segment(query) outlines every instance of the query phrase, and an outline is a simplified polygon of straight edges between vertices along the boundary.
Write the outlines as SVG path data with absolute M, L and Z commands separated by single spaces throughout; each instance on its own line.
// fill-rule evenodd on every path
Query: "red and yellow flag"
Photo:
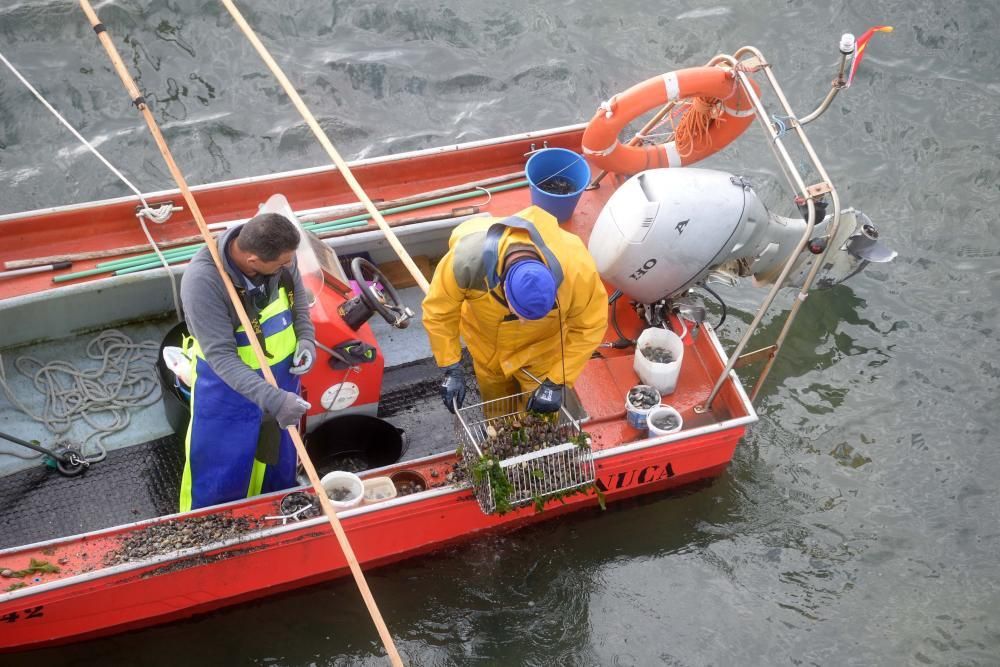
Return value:
M 849 87 L 853 80 L 856 71 L 865 53 L 868 42 L 876 32 L 884 32 L 888 33 L 893 31 L 893 26 L 876 26 L 869 29 L 863 33 L 861 37 L 857 39 L 855 53 L 845 87 Z

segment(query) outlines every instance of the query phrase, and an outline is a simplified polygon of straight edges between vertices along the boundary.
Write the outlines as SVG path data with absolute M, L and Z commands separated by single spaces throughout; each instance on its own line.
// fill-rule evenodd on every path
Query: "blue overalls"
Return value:
M 191 419 L 185 443 L 186 459 L 180 490 L 180 511 L 187 511 L 295 486 L 296 451 L 287 431 L 281 430 L 278 465 L 269 466 L 255 459 L 263 412 L 257 405 L 229 387 L 209 366 L 196 340 L 189 336 L 183 344 L 192 361 Z M 295 393 L 299 392 L 299 378 L 289 372 L 297 343 L 289 288 L 282 284 L 273 299 L 258 315 L 262 346 L 270 356 L 270 367 L 280 388 Z M 235 332 L 238 354 L 249 367 L 260 372 L 260 367 L 244 329 L 241 325 Z

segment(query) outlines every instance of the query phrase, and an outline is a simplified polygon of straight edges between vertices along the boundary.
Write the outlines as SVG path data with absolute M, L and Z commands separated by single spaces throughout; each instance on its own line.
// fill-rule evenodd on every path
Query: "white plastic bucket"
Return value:
M 626 413 L 627 423 L 633 428 L 640 430 L 647 428 L 646 420 L 647 414 L 657 406 L 660 402 L 660 395 L 658 390 L 651 386 L 647 385 L 637 385 L 630 390 L 626 397 Z M 648 408 L 643 408 L 633 404 L 630 395 L 634 389 L 647 388 L 653 390 L 656 394 L 656 403 L 652 406 Z
M 661 405 L 651 409 L 646 416 L 646 423 L 651 437 L 672 434 L 680 431 L 683 425 L 683 420 L 679 412 L 673 407 L 666 405 Z M 662 428 L 662 419 L 672 417 L 676 422 L 675 426 L 668 428 Z M 656 422 L 660 422 L 661 426 L 657 426 Z
M 634 369 L 642 382 L 655 388 L 663 395 L 669 395 L 675 390 L 683 358 L 684 346 L 682 340 L 674 332 L 661 328 L 648 328 L 638 337 L 634 359 Z M 673 356 L 673 361 L 668 363 L 653 362 L 643 354 L 643 350 L 651 346 L 665 348 Z
M 367 504 L 379 502 L 393 498 L 397 496 L 397 490 L 390 477 L 386 476 L 380 476 L 363 480 L 364 492 L 364 502 Z
M 330 498 L 331 505 L 336 509 L 345 509 L 358 506 L 364 498 L 364 483 L 356 474 L 344 471 L 333 471 L 324 476 L 320 482 Z M 340 500 L 335 500 L 330 494 L 344 491 L 350 492 L 348 496 Z

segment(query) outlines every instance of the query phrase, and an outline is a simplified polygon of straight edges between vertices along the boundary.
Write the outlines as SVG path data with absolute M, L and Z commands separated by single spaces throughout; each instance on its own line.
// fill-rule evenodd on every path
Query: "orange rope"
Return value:
M 688 157 L 699 147 L 711 147 L 712 141 L 709 129 L 713 121 L 722 122 L 720 118 L 721 106 L 718 99 L 710 98 L 694 98 L 689 106 L 680 119 L 675 130 L 674 139 L 678 154 L 682 157 Z

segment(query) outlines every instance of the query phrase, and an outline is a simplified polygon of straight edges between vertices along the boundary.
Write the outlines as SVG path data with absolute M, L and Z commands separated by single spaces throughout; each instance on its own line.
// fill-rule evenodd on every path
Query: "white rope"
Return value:
M 115 167 L 62 116 L 21 74 L 0 51 L 0 59 L 15 76 L 73 135 L 138 197 L 142 204 L 142 208 L 137 215 L 142 230 L 169 277 L 174 305 L 179 322 L 183 319 L 181 311 L 175 276 L 172 269 L 162 254 L 158 246 L 152 237 L 143 218 L 148 217 L 156 223 L 162 223 L 168 218 L 173 209 L 170 205 L 162 205 L 153 210 L 138 188 Z
M 3 360 L 0 354 L 0 387 L 11 404 L 58 436 L 63 436 L 70 431 L 77 419 L 81 419 L 94 430 L 80 446 L 80 455 L 93 464 L 107 456 L 102 440 L 109 435 L 126 429 L 130 423 L 130 408 L 145 407 L 158 401 L 161 396 L 155 367 L 159 346 L 155 341 L 135 342 L 120 330 L 111 329 L 102 332 L 86 344 L 87 358 L 100 362 L 100 367 L 90 370 L 80 369 L 68 361 L 56 360 L 46 364 L 36 358 L 25 355 L 15 360 L 14 365 L 23 376 L 32 380 L 35 388 L 45 397 L 41 413 L 36 414 L 15 397 L 8 383 Z M 96 436 L 97 455 L 88 457 L 86 450 L 87 443 Z
M 484 208 L 488 207 L 492 199 L 492 192 L 486 188 L 481 186 L 477 186 L 473 189 L 479 190 L 483 192 L 487 195 L 487 201 L 480 206 Z

